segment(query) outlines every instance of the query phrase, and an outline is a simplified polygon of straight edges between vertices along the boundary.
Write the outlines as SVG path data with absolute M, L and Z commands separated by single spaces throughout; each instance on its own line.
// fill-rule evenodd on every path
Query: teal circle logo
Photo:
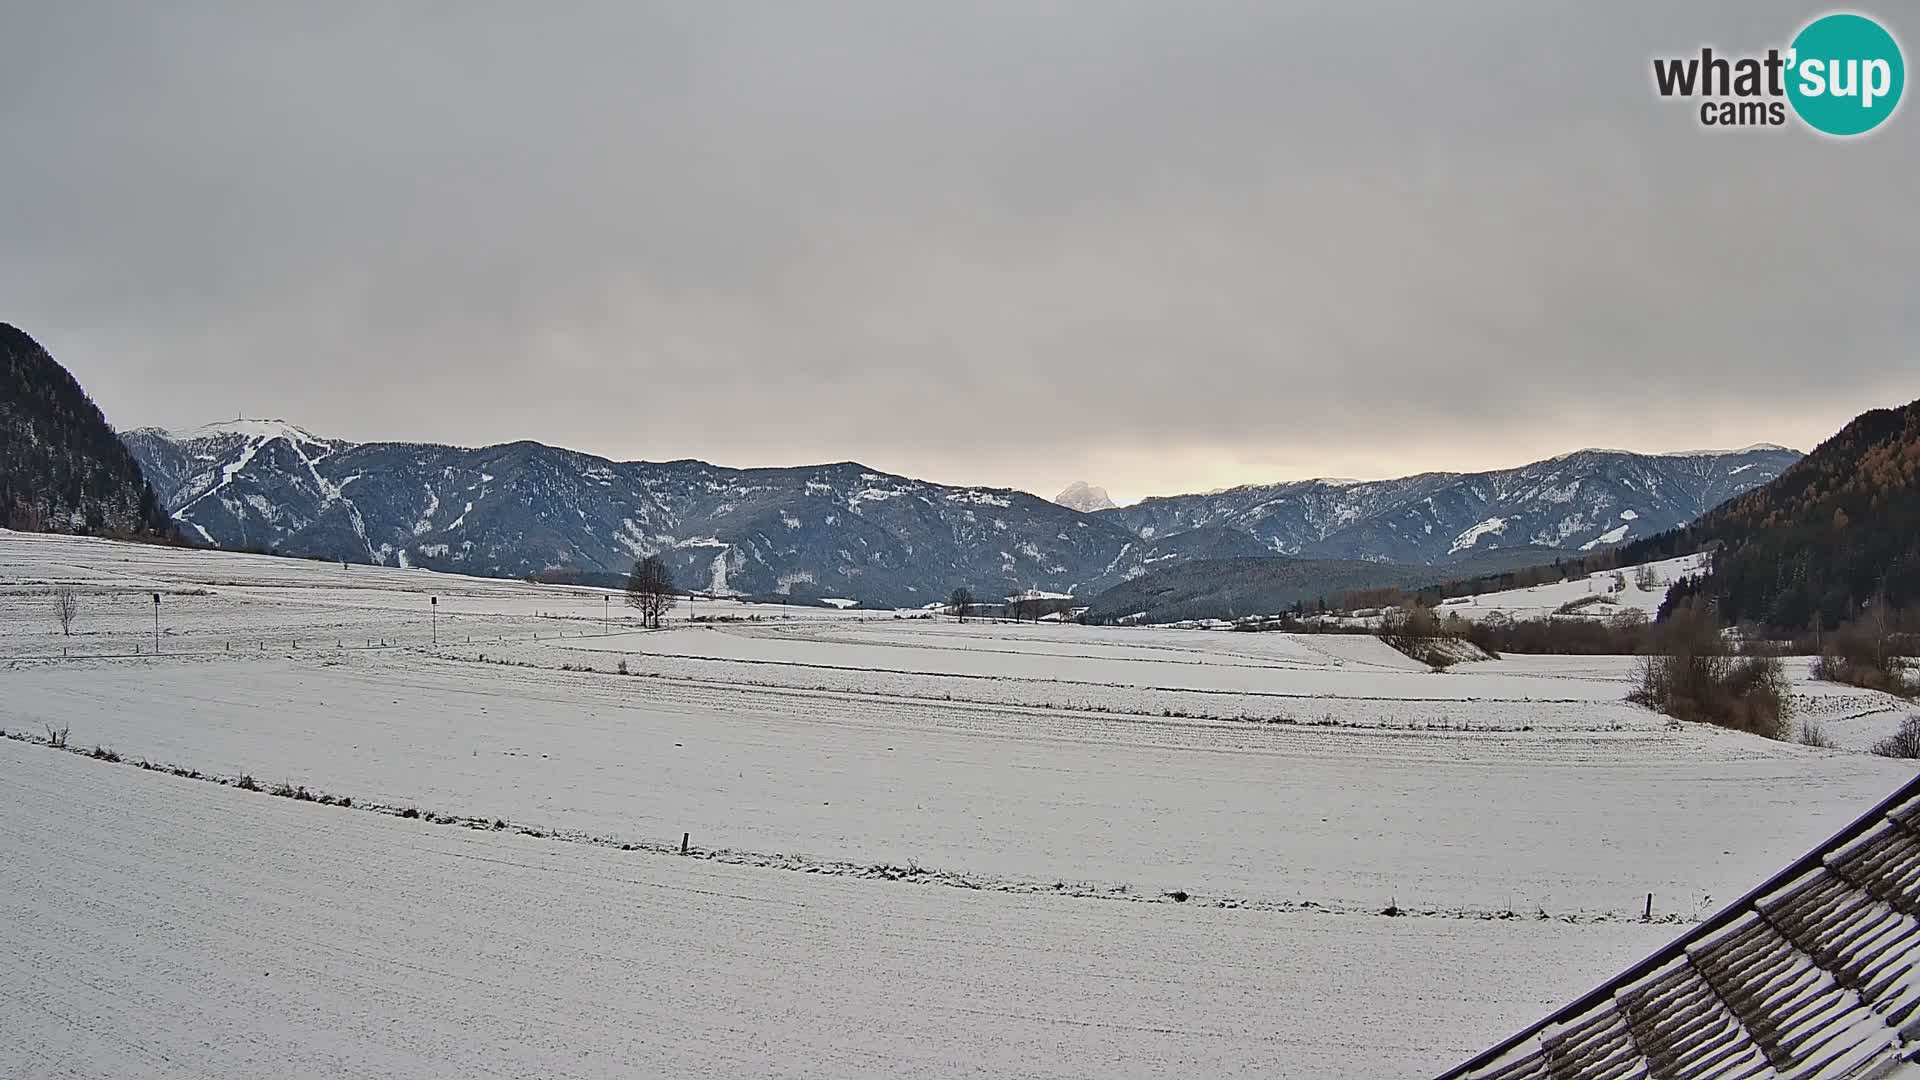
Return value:
M 1787 95 L 1795 112 L 1811 127 L 1825 134 L 1844 137 L 1867 133 L 1885 121 L 1897 108 L 1904 86 L 1904 65 L 1901 51 L 1894 37 L 1875 20 L 1852 13 L 1835 13 L 1818 18 L 1800 30 L 1792 42 Z

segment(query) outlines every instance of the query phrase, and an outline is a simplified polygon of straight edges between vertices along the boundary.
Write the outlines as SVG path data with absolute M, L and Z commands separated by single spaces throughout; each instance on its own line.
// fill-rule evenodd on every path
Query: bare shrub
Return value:
M 1790 688 L 1779 658 L 1767 656 L 1734 657 L 1715 619 L 1689 606 L 1676 612 L 1667 622 L 1656 626 L 1653 643 L 1658 651 L 1641 659 L 1636 674 L 1638 684 L 1628 699 L 1683 721 L 1703 722 L 1783 741 L 1792 737 Z
M 1556 614 L 1568 615 L 1577 614 L 1587 608 L 1601 605 L 1610 606 L 1617 606 L 1619 601 L 1611 595 L 1605 594 L 1591 594 L 1563 603 L 1556 608 Z
M 1909 697 L 1920 696 L 1920 680 L 1910 674 L 1908 661 L 1895 648 L 1894 636 L 1889 630 L 1889 617 L 1884 605 L 1875 605 L 1858 620 L 1842 627 L 1824 642 L 1821 654 L 1812 667 L 1813 678 Z
M 48 745 L 53 748 L 67 748 L 71 725 L 56 728 L 50 724 L 44 724 L 47 735 Z
M 1811 719 L 1802 720 L 1797 741 L 1802 745 L 1822 749 L 1837 749 L 1838 745 L 1825 731 L 1824 726 Z
M 1453 643 L 1466 636 L 1466 627 L 1455 615 L 1442 620 L 1431 607 L 1417 604 L 1388 609 L 1383 615 L 1379 639 L 1394 649 L 1437 670 L 1442 670 L 1459 661 L 1461 655 Z
M 1905 718 L 1896 732 L 1871 746 L 1872 753 L 1884 757 L 1908 759 L 1920 759 L 1920 715 L 1913 715 Z
M 77 595 L 72 588 L 60 588 L 55 595 L 55 605 L 56 619 L 64 636 L 71 636 L 73 625 L 77 617 L 79 606 Z

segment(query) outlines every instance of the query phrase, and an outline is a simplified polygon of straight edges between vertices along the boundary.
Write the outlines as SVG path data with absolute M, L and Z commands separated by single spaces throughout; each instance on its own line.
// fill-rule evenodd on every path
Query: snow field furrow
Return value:
M 601 849 L 449 828 L 260 796 L 0 741 L 0 858 L 15 885 L 0 897 L 0 1074 L 189 1077 L 463 1075 L 495 1077 L 788 1076 L 1131 1075 L 1171 1068 L 1208 1075 L 1254 1070 L 1284 1077 L 1419 1076 L 1503 1032 L 1512 1017 L 1548 1006 L 1656 944 L 1669 927 L 1446 923 L 1077 903 L 787 875 L 685 860 L 631 860 Z M 1398 1034 L 1384 1044 L 1367 1036 L 1385 1024 Z M 1327 956 L 1340 956 L 1340 978 L 1326 979 Z M 1533 962 L 1549 942 L 1560 962 Z
M 969 879 L 1055 881 L 1377 910 L 1394 901 L 1415 909 L 1636 914 L 1651 891 L 1662 911 L 1690 911 L 1737 890 L 1898 782 L 1898 765 L 1853 755 L 1823 755 L 1718 731 L 1570 733 L 1380 732 L 1120 717 L 750 689 L 461 663 L 400 653 L 312 667 L 281 660 L 226 664 L 72 664 L 10 671 L 0 728 L 32 731 L 45 722 L 71 724 L 74 742 L 276 784 L 282 780 L 395 805 L 623 838 L 676 842 L 683 831 L 704 847 L 861 865 L 921 865 Z

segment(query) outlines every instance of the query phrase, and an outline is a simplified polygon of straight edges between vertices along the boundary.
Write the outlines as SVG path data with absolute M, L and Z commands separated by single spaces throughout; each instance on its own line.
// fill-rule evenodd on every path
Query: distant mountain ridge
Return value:
M 850 463 L 740 470 L 693 461 L 621 462 L 532 442 L 470 448 L 396 442 L 356 443 L 322 437 L 282 421 L 235 421 L 177 433 L 148 428 L 123 435 L 185 536 L 216 545 L 495 575 L 617 581 L 638 554 L 661 553 L 681 584 L 720 593 L 857 600 L 871 606 L 922 606 L 964 583 L 982 597 L 1027 588 L 1089 596 L 1160 567 L 1194 559 L 1293 554 L 1330 558 L 1439 564 L 1466 553 L 1534 543 L 1542 532 L 1557 536 L 1551 547 L 1606 543 L 1696 517 L 1718 493 L 1770 478 L 1794 456 L 1790 451 L 1755 451 L 1704 460 L 1593 452 L 1498 473 L 1442 474 L 1357 484 L 1310 481 L 1172 498 L 1086 513 L 1016 490 L 931 484 Z
M 1373 482 L 1314 480 L 1239 487 L 1216 493 L 1153 498 L 1099 514 L 1146 540 L 1203 526 L 1231 527 L 1254 536 L 1275 554 L 1307 558 L 1436 563 L 1468 551 L 1531 545 L 1559 549 L 1588 550 L 1653 535 L 1689 522 L 1731 497 L 1774 478 L 1801 458 L 1798 452 L 1768 444 L 1738 450 L 1683 454 L 1639 454 L 1613 450 L 1586 449 L 1512 469 L 1478 473 L 1433 473 Z
M 640 554 L 661 553 L 681 585 L 722 594 L 856 599 L 870 604 L 921 605 L 943 599 L 953 585 L 967 583 L 981 590 L 1070 586 L 1078 568 L 1108 563 L 1127 540 L 1117 529 L 1021 491 L 928 484 L 847 462 L 794 468 L 732 469 L 695 461 L 619 462 L 527 441 L 473 449 L 426 444 L 354 443 L 321 438 L 283 421 L 242 421 L 177 434 L 149 428 L 127 433 L 125 440 L 167 493 L 165 503 L 188 534 L 215 544 L 503 576 L 545 575 L 583 580 L 616 581 Z
M 50 531 L 126 537 L 171 535 L 172 527 L 133 457 L 75 378 L 29 335 L 10 324 L 0 323 L 0 525 L 24 531 Z

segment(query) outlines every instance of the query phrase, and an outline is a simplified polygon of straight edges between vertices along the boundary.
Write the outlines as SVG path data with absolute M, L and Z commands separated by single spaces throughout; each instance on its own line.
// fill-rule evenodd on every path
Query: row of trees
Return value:
M 1005 616 L 1016 621 L 1039 621 L 1043 616 L 1072 611 L 1073 599 L 1054 596 L 1045 596 L 1023 593 L 1007 597 L 1003 603 L 996 605 Z M 963 622 L 981 605 L 969 587 L 959 585 L 950 592 L 946 605 L 946 612 Z

